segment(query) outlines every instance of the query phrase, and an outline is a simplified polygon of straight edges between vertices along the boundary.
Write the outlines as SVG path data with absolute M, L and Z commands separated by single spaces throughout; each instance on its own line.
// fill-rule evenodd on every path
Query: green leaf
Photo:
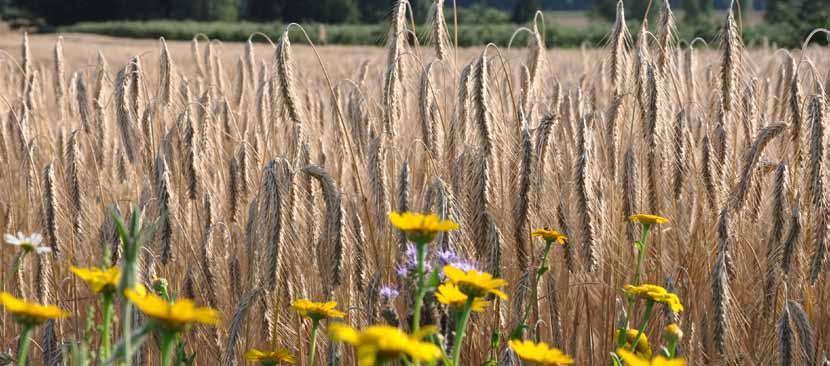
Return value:
M 8 353 L 0 352 L 0 366 L 4 366 L 11 365 L 15 360 L 12 356 L 12 355 Z
M 426 287 L 425 291 L 434 291 L 439 286 L 440 282 L 439 270 L 436 268 L 431 272 L 425 286 Z

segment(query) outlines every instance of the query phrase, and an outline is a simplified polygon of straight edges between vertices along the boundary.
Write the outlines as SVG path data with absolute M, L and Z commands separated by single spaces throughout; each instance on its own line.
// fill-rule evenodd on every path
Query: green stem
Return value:
M 635 243 L 638 252 L 635 276 L 633 280 L 633 285 L 637 286 L 639 285 L 642 272 L 642 264 L 643 264 L 646 251 L 648 234 L 650 228 L 650 224 L 643 224 L 643 228 L 640 241 Z M 633 310 L 634 298 L 630 293 L 627 297 L 627 310 L 625 314 L 623 314 L 624 319 L 623 324 L 624 327 L 619 328 L 620 332 L 617 341 L 617 346 L 620 347 L 625 344 L 626 332 L 628 329 L 629 315 Z
M 647 241 L 650 225 L 648 224 L 643 224 L 643 228 L 641 240 L 637 246 L 638 248 L 638 255 L 636 271 L 633 283 L 636 286 L 640 285 L 640 280 L 642 272 L 642 265 L 644 261 L 645 254 L 647 245 Z
M 176 336 L 175 332 L 168 331 L 164 331 L 162 336 L 161 349 L 160 347 L 161 366 L 171 366 Z
M 538 285 L 542 277 L 548 270 L 547 261 L 553 242 L 552 240 L 547 240 L 542 259 L 539 268 L 537 269 L 534 281 L 531 285 L 531 295 L 527 302 L 521 321 L 514 329 L 511 333 L 510 339 L 518 339 L 522 338 L 531 309 L 538 296 Z
M 424 272 L 426 252 L 426 243 L 416 243 L 417 251 L 417 267 L 416 271 L 417 281 L 417 286 L 413 317 L 411 328 L 413 332 L 418 331 L 420 327 L 421 309 L 423 305 L 423 298 L 425 294 L 424 281 L 425 276 Z
M 101 344 L 99 352 L 99 360 L 107 360 L 109 357 L 112 349 L 111 342 L 111 329 L 113 313 L 113 292 L 106 292 L 102 294 L 103 300 L 103 323 L 101 327 Z
M 29 350 L 31 343 L 31 335 L 33 331 L 33 325 L 29 324 L 24 324 L 19 342 L 19 346 L 17 360 L 17 366 L 25 366 L 27 363 L 28 350 Z
M 453 346 L 452 361 L 454 366 L 460 366 L 460 355 L 466 328 L 466 326 L 470 316 L 475 298 L 470 296 L 469 295 L 467 301 L 461 313 L 456 325 L 455 337 Z
M 6 290 L 5 284 L 7 279 L 11 278 L 16 275 L 18 271 L 24 257 L 28 252 L 23 250 L 16 256 L 11 268 L 7 273 L 7 274 L 3 279 L 2 285 L 0 288 L 3 292 Z
M 132 359 L 131 336 L 132 329 L 131 331 L 132 316 L 131 305 L 129 301 L 125 299 L 124 302 L 123 308 L 122 327 L 123 331 L 122 336 L 122 341 L 124 345 L 124 366 L 130 366 Z
M 653 309 L 654 302 L 648 299 L 646 306 L 645 312 L 643 318 L 639 327 L 637 335 L 632 343 L 631 351 L 635 353 L 640 338 L 644 332 L 647 325 Z
M 308 365 L 313 366 L 316 349 L 317 340 L 317 336 L 319 325 L 319 320 L 312 320 L 311 340 L 311 344 L 308 359 Z
M 669 341 L 668 352 L 668 358 L 670 359 L 674 359 L 676 355 L 676 352 L 678 340 L 677 338 L 674 338 Z

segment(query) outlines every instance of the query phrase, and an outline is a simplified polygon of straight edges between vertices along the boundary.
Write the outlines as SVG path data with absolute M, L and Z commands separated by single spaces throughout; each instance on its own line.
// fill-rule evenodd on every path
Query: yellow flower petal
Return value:
M 508 283 L 504 280 L 499 278 L 495 278 L 489 273 L 472 270 L 465 272 L 455 267 L 448 265 L 443 268 L 445 274 L 449 282 L 453 284 L 459 288 L 461 292 L 468 296 L 479 297 L 483 297 L 488 294 L 492 294 L 501 298 L 507 300 L 507 295 L 499 289 Z
M 299 299 L 292 302 L 292 308 L 296 311 L 303 317 L 309 319 L 318 320 L 328 318 L 343 318 L 346 314 L 336 309 L 337 302 L 331 301 L 323 303 L 311 301 L 307 299 Z
M 219 323 L 219 314 L 215 309 L 200 307 L 196 307 L 192 301 L 187 299 L 179 299 L 172 303 L 168 302 L 159 296 L 149 293 L 142 297 L 136 290 L 129 289 L 125 291 L 125 296 L 132 302 L 146 315 L 169 329 L 178 330 L 192 323 L 201 323 L 211 325 L 215 325 Z
M 633 222 L 648 225 L 663 224 L 669 221 L 667 218 L 661 216 L 649 214 L 637 214 L 629 216 L 629 220 Z
M 555 241 L 561 245 L 564 245 L 567 240 L 567 236 L 555 230 L 544 228 L 540 229 L 536 229 L 530 234 L 535 237 L 540 237 L 547 241 Z
M 534 365 L 545 366 L 553 366 L 574 364 L 574 360 L 569 356 L 565 354 L 558 349 L 549 347 L 546 343 L 535 343 L 529 340 L 511 340 L 509 343 L 510 348 L 514 351 L 519 358 Z
M 5 292 L 0 292 L 0 304 L 10 313 L 14 316 L 16 320 L 22 323 L 39 324 L 47 320 L 64 318 L 70 314 L 54 305 L 42 305 L 34 303 L 30 303 L 25 301 Z

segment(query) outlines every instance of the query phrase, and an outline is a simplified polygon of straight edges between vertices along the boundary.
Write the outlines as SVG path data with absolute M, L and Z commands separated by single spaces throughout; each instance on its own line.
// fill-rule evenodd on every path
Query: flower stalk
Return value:
M 31 343 L 31 337 L 34 327 L 31 323 L 22 323 L 22 332 L 19 343 L 17 362 L 17 366 L 26 366 L 28 353 Z
M 460 355 L 467 324 L 471 314 L 475 298 L 470 296 L 458 317 L 456 324 L 455 338 L 453 343 L 452 361 L 454 366 L 460 366 Z
M 161 366 L 171 366 L 172 362 L 173 352 L 175 348 L 176 332 L 170 331 L 163 331 L 162 334 L 162 338 L 160 348 Z
M 549 269 L 547 265 L 549 253 L 555 240 L 547 239 L 541 262 L 536 272 L 534 281 L 532 284 L 531 295 L 525 307 L 521 322 L 513 330 L 510 335 L 511 340 L 520 339 L 524 336 L 524 331 L 527 327 L 527 322 L 531 311 L 532 305 L 536 300 L 538 296 L 538 285 L 542 278 L 542 277 Z
M 99 351 L 99 359 L 104 360 L 108 359 L 111 353 L 112 348 L 111 341 L 111 328 L 114 308 L 113 303 L 113 292 L 106 292 L 102 294 L 103 309 L 102 312 L 103 322 L 101 326 L 101 343 Z
M 29 251 L 23 251 L 19 252 L 6 276 L 3 279 L 2 286 L 0 287 L 0 291 L 5 291 L 5 283 L 6 279 L 11 278 L 16 275 L 18 271 L 23 259 L 28 252 Z
M 314 359 L 316 351 L 317 339 L 317 335 L 319 327 L 319 319 L 313 319 L 312 322 L 311 338 L 310 342 L 311 342 L 308 359 L 308 366 L 314 366 Z
M 416 296 L 414 306 L 412 324 L 412 331 L 414 332 L 420 329 L 421 311 L 423 304 L 423 298 L 426 292 L 425 285 L 425 263 L 427 242 L 419 241 L 417 243 L 416 241 L 417 255 L 416 279 L 417 283 Z

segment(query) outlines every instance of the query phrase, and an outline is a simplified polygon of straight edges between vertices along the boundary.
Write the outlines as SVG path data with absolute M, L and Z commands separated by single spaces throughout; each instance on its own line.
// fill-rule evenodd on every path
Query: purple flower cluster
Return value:
M 460 258 L 456 252 L 451 250 L 438 250 L 431 257 L 429 254 L 425 263 L 425 273 L 429 273 L 435 268 L 442 268 L 447 265 L 451 265 L 464 271 L 468 271 L 476 268 L 473 262 Z M 403 263 L 399 264 L 397 268 L 398 277 L 405 278 L 417 271 L 417 251 L 414 245 L 408 243 L 403 258 Z M 443 277 L 443 272 L 439 274 Z
M 382 301 L 386 302 L 391 301 L 392 301 L 399 295 L 399 291 L 393 286 L 382 286 L 379 291 L 379 295 Z

